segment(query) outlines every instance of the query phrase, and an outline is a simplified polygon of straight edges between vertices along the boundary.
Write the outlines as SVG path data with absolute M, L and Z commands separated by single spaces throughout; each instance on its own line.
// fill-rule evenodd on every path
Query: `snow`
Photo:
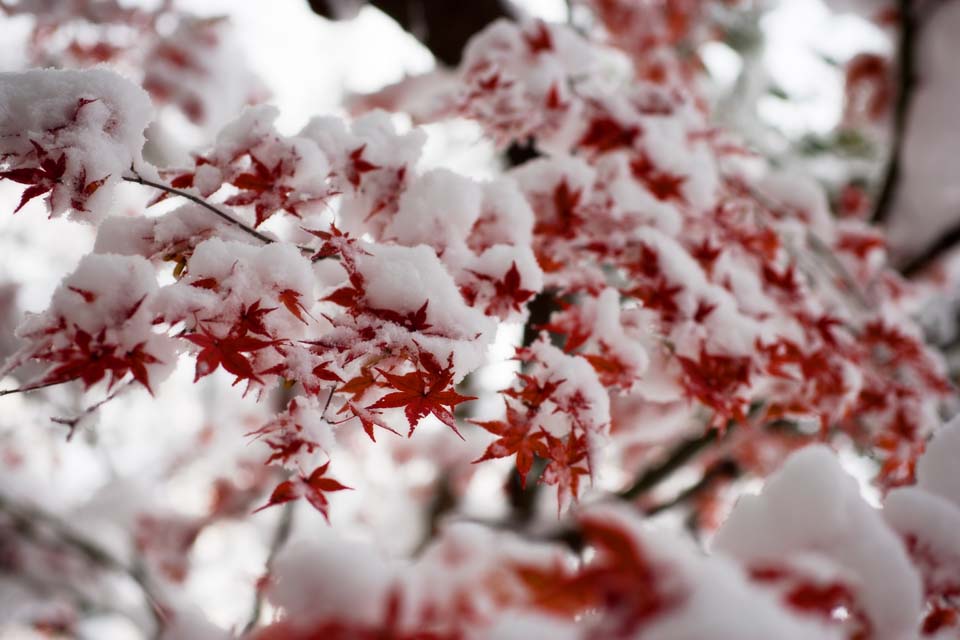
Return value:
M 849 573 L 855 592 L 879 639 L 899 640 L 911 636 L 921 611 L 921 583 L 902 543 L 886 525 L 880 512 L 870 507 L 862 497 L 856 480 L 843 470 L 833 452 L 821 445 L 813 445 L 793 454 L 778 472 L 769 478 L 759 496 L 743 495 L 714 539 L 713 549 L 748 564 L 781 566 L 807 555 L 823 558 Z
M 51 191 L 49 203 L 50 214 L 57 217 L 72 209 L 71 217 L 88 222 L 100 222 L 107 214 L 113 189 L 130 170 L 149 171 L 140 154 L 145 142 L 144 131 L 154 114 L 147 93 L 111 70 L 97 68 L 83 71 L 57 70 L 37 70 L 0 74 L 0 155 L 12 169 L 37 167 L 43 158 L 38 158 L 36 147 L 40 147 L 52 162 L 65 155 L 65 172 Z M 106 181 L 92 193 L 88 185 L 99 180 Z
M 960 459 L 960 416 L 957 416 L 935 432 L 924 454 L 918 459 L 916 471 L 917 486 L 931 493 L 944 498 L 960 508 L 960 475 L 957 471 L 957 464 Z

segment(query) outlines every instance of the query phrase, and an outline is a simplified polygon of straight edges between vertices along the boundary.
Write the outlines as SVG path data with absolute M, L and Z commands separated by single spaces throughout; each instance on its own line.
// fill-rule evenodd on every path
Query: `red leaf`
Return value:
M 367 409 L 403 408 L 409 424 L 411 436 L 420 419 L 432 414 L 448 426 L 460 437 L 452 411 L 455 406 L 476 398 L 459 395 L 452 387 L 452 366 L 449 362 L 446 368 L 441 369 L 433 356 L 426 352 L 421 352 L 419 360 L 420 369 L 403 375 L 396 375 L 382 370 L 378 370 L 394 390 L 381 398 Z

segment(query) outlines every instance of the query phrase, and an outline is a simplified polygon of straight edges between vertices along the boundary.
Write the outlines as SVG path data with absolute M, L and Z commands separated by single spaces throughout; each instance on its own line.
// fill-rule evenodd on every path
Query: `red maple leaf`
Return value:
M 395 323 L 412 332 L 423 332 L 433 326 L 427 322 L 427 309 L 429 301 L 428 299 L 416 311 L 401 313 L 391 309 L 368 308 L 367 311 L 380 319 Z
M 329 521 L 328 512 L 329 503 L 325 494 L 337 491 L 352 489 L 325 475 L 330 463 L 328 462 L 317 468 L 308 476 L 301 475 L 281 483 L 273 491 L 267 503 L 254 511 L 255 513 L 270 507 L 288 502 L 303 497 Z
M 380 427 L 398 435 L 400 434 L 381 420 L 377 414 L 361 407 L 355 403 L 351 402 L 346 402 L 341 412 L 349 410 L 353 415 L 336 424 L 347 421 L 355 417 L 359 420 L 364 431 L 374 443 L 375 439 L 374 427 Z
M 598 154 L 624 147 L 630 149 L 641 132 L 639 126 L 626 126 L 606 115 L 602 115 L 591 120 L 587 130 L 581 138 L 577 146 L 581 148 L 593 148 Z
M 600 354 L 583 354 L 584 358 L 589 362 L 596 372 L 599 379 L 605 387 L 627 389 L 631 387 L 636 377 L 633 367 L 629 365 L 619 358 L 614 350 L 605 342 L 601 340 L 599 344 Z
M 460 437 L 452 411 L 456 405 L 477 398 L 460 395 L 453 388 L 452 357 L 445 368 L 441 368 L 439 364 L 431 354 L 422 351 L 419 356 L 419 366 L 417 370 L 403 375 L 397 375 L 378 369 L 393 390 L 368 408 L 369 410 L 392 408 L 403 408 L 410 427 L 410 436 L 421 419 L 432 414 L 448 426 Z
M 152 394 L 146 365 L 161 362 L 156 358 L 143 350 L 146 343 L 140 343 L 125 352 L 117 353 L 118 346 L 105 343 L 105 331 L 101 331 L 96 337 L 78 328 L 74 336 L 74 343 L 69 346 L 38 357 L 40 359 L 60 363 L 44 376 L 43 383 L 59 383 L 79 379 L 84 383 L 84 387 L 88 388 L 110 375 L 109 387 L 112 387 L 128 372 Z
M 537 408 L 544 402 L 552 398 L 553 395 L 560 385 L 564 383 L 565 379 L 541 381 L 532 376 L 524 374 L 517 374 L 518 381 L 522 382 L 523 386 L 518 389 L 514 388 L 506 389 L 502 393 L 508 396 L 520 400 L 527 408 Z
M 277 307 L 261 308 L 259 299 L 251 305 L 243 307 L 234 330 L 235 335 L 245 335 L 248 333 L 269 337 L 271 337 L 264 324 L 264 316 L 275 310 Z M 197 287 L 197 282 L 192 284 Z
M 707 273 L 711 273 L 714 264 L 722 251 L 721 247 L 713 245 L 708 237 L 700 243 L 694 246 L 690 250 L 690 254 L 701 266 Z
M 306 308 L 300 300 L 302 294 L 292 289 L 284 289 L 278 296 L 279 300 L 291 314 L 295 316 L 301 323 L 307 324 L 303 317 L 303 313 L 308 313 Z
M 680 176 L 657 169 L 644 153 L 630 163 L 631 172 L 638 181 L 642 182 L 649 192 L 655 196 L 658 200 L 665 201 L 673 200 L 681 204 L 686 204 L 686 199 L 682 192 L 683 184 L 687 181 L 687 176 Z
M 525 484 L 534 460 L 534 456 L 547 457 L 547 450 L 544 430 L 534 430 L 527 414 L 519 411 L 506 402 L 506 419 L 501 421 L 470 421 L 499 438 L 488 445 L 483 455 L 473 462 L 477 463 L 487 460 L 516 455 L 516 465 L 520 478 L 521 486 L 525 488 Z
M 366 146 L 365 144 L 350 152 L 348 157 L 349 161 L 347 168 L 347 179 L 354 188 L 358 189 L 364 173 L 376 170 L 381 166 L 369 162 L 362 157 Z
M 553 50 L 553 42 L 551 34 L 546 24 L 542 21 L 538 20 L 532 32 L 524 31 L 523 37 L 532 54 L 536 54 L 547 51 Z
M 9 179 L 22 184 L 29 185 L 27 189 L 23 192 L 19 203 L 14 212 L 15 213 L 22 209 L 28 202 L 35 198 L 52 191 L 61 181 L 66 169 L 66 155 L 62 154 L 55 160 L 47 157 L 45 151 L 33 142 L 40 159 L 40 166 L 32 168 L 19 168 L 0 172 L 0 178 Z
M 750 357 L 712 354 L 701 347 L 699 357 L 695 359 L 682 356 L 678 356 L 684 375 L 683 384 L 688 393 L 716 411 L 716 424 L 722 424 L 727 419 L 741 420 L 745 417 L 743 410 L 746 400 L 736 394 L 745 389 L 749 383 L 752 366 Z
M 580 477 L 590 473 L 589 468 L 581 464 L 589 464 L 586 434 L 576 435 L 572 432 L 562 439 L 545 432 L 547 456 L 549 462 L 541 477 L 541 483 L 558 486 L 558 511 L 562 509 L 564 501 L 568 496 L 575 500 L 579 498 Z
M 244 335 L 232 335 L 225 338 L 219 338 L 208 332 L 205 328 L 201 328 L 201 332 L 187 335 L 183 337 L 202 349 L 197 356 L 194 382 L 214 372 L 221 364 L 225 370 L 236 376 L 235 384 L 244 379 L 250 380 L 262 383 L 261 379 L 256 374 L 251 363 L 243 354 L 253 352 L 267 347 L 279 345 L 279 340 L 264 340 Z
M 639 285 L 627 293 L 643 301 L 645 307 L 659 312 L 664 322 L 671 323 L 675 321 L 679 313 L 679 307 L 675 298 L 684 288 L 679 285 L 672 286 L 662 277 L 652 283 Z
M 537 292 L 521 288 L 521 277 L 515 262 L 512 262 L 510 268 L 502 278 L 494 280 L 491 276 L 475 272 L 470 272 L 482 280 L 493 282 L 495 290 L 495 295 L 488 304 L 485 312 L 489 315 L 497 315 L 511 311 L 522 311 L 524 303 Z
M 555 187 L 552 196 L 554 215 L 553 219 L 549 221 L 537 221 L 535 228 L 535 234 L 553 235 L 565 238 L 573 238 L 583 220 L 578 211 L 581 203 L 582 195 L 582 189 L 572 189 L 566 179 L 562 179 Z

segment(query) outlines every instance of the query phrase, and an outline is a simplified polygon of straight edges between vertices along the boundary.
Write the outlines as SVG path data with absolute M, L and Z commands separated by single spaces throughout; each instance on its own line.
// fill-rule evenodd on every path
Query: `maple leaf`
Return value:
M 536 54 L 553 50 L 553 42 L 551 34 L 546 24 L 542 21 L 538 20 L 532 33 L 524 31 L 523 37 L 532 54 Z
M 637 126 L 628 127 L 608 116 L 604 115 L 592 119 L 586 131 L 576 146 L 583 148 L 592 148 L 598 153 L 603 153 L 623 147 L 629 148 L 633 146 L 634 142 L 642 130 Z
M 632 367 L 621 360 L 605 341 L 600 340 L 599 344 L 600 354 L 583 354 L 584 358 L 589 362 L 596 372 L 599 379 L 605 387 L 618 387 L 622 389 L 630 389 L 636 377 Z
M 341 411 L 348 410 L 354 414 L 337 424 L 347 421 L 355 417 L 359 420 L 364 431 L 374 443 L 375 441 L 374 427 L 379 427 L 387 430 L 397 435 L 400 435 L 397 431 L 389 426 L 379 418 L 379 416 L 373 412 L 363 408 L 352 402 L 347 402 Z
M 562 509 L 567 499 L 572 497 L 574 501 L 578 500 L 579 494 L 580 478 L 584 475 L 589 475 L 589 469 L 580 463 L 589 464 L 586 434 L 577 435 L 570 433 L 564 438 L 558 438 L 545 432 L 547 456 L 549 462 L 541 476 L 541 483 L 558 486 L 558 514 Z
M 280 341 L 276 340 L 263 340 L 249 336 L 229 336 L 225 338 L 218 338 L 201 327 L 201 333 L 187 334 L 184 338 L 202 348 L 197 357 L 194 382 L 214 372 L 221 364 L 225 370 L 236 376 L 235 384 L 244 379 L 263 383 L 254 371 L 251 362 L 242 354 L 254 352 L 267 347 L 279 345 Z
M 542 382 L 532 376 L 524 374 L 518 374 L 517 379 L 524 384 L 520 389 L 511 388 L 503 391 L 504 395 L 520 400 L 523 404 L 529 408 L 537 408 L 544 402 L 550 399 L 561 384 L 565 383 L 565 379 L 553 380 L 549 380 Z
M 711 273 L 714 264 L 722 251 L 721 247 L 712 245 L 709 239 L 705 239 L 701 242 L 690 249 L 690 254 L 701 266 L 707 273 Z
M 423 332 L 430 328 L 432 325 L 426 322 L 427 318 L 427 309 L 429 301 L 428 299 L 416 311 L 403 313 L 390 309 L 368 308 L 367 311 L 378 318 L 397 324 L 412 332 Z
M 104 343 L 105 331 L 101 331 L 96 337 L 80 329 L 76 329 L 72 345 L 38 357 L 38 359 L 61 363 L 45 374 L 43 382 L 54 384 L 79 379 L 87 389 L 110 375 L 109 387 L 111 388 L 128 372 L 153 395 L 146 366 L 160 362 L 156 357 L 144 351 L 145 343 L 140 343 L 123 353 L 117 353 L 118 346 Z
M 267 503 L 255 510 L 256 513 L 270 507 L 292 501 L 304 496 L 310 504 L 320 512 L 329 523 L 328 510 L 329 502 L 325 494 L 338 491 L 352 489 L 325 475 L 330 463 L 328 462 L 313 471 L 309 476 L 298 475 L 298 476 L 280 483 L 273 491 Z
M 71 206 L 78 211 L 87 211 L 86 206 L 86 200 L 96 192 L 110 178 L 109 174 L 97 180 L 87 182 L 86 177 L 86 168 L 82 166 L 74 180 L 75 186 L 75 190 L 71 200 Z
M 553 220 L 549 222 L 538 221 L 535 228 L 535 233 L 553 235 L 566 238 L 572 238 L 576 235 L 578 227 L 584 221 L 578 212 L 583 194 L 581 189 L 573 190 L 565 178 L 555 186 L 552 196 L 555 216 Z
M 687 176 L 679 176 L 657 169 L 645 154 L 641 154 L 638 158 L 632 160 L 630 166 L 632 175 L 645 186 L 649 192 L 655 196 L 658 200 L 665 201 L 673 200 L 681 204 L 686 204 L 686 199 L 682 192 L 683 184 L 687 181 Z
M 457 429 L 452 410 L 456 405 L 477 398 L 460 395 L 452 387 L 452 356 L 446 367 L 441 369 L 435 358 L 427 352 L 421 352 L 419 358 L 419 369 L 403 375 L 397 375 L 378 369 L 393 390 L 367 409 L 403 408 L 410 427 L 410 436 L 421 419 L 432 414 L 449 427 L 463 440 L 463 437 Z
M 371 388 L 377 385 L 371 369 L 366 368 L 361 371 L 361 374 L 352 378 L 339 387 L 338 392 L 343 393 L 350 394 L 352 401 L 357 401 Z
M 633 268 L 633 272 L 641 274 L 648 278 L 658 278 L 661 274 L 661 270 L 658 251 L 646 243 L 639 243 L 640 254 L 639 259 Z
M 745 399 L 738 397 L 737 393 L 748 386 L 753 363 L 749 357 L 718 354 L 711 354 L 702 347 L 698 359 L 694 359 L 682 356 L 677 356 L 684 374 L 683 384 L 688 393 L 716 411 L 716 419 L 717 425 L 730 418 L 741 420 L 745 417 L 743 410 Z
M 521 288 L 521 276 L 514 260 L 509 269 L 502 278 L 494 280 L 491 276 L 471 271 L 474 275 L 482 280 L 494 282 L 495 295 L 488 305 L 485 312 L 489 315 L 499 315 L 504 312 L 514 311 L 519 312 L 523 310 L 523 304 L 537 292 Z
M 300 227 L 306 232 L 324 241 L 311 259 L 315 261 L 340 255 L 346 261 L 351 263 L 354 254 L 370 254 L 358 246 L 356 240 L 347 233 L 343 232 L 332 223 L 329 231 Z
M 305 313 L 309 314 L 305 306 L 300 302 L 301 294 L 293 289 L 284 289 L 278 296 L 279 301 L 283 304 L 288 311 L 304 324 L 308 324 L 302 315 Z
M 702 323 L 716 310 L 717 306 L 715 303 L 711 303 L 701 299 L 699 301 L 693 317 L 694 321 L 698 323 Z
M 66 154 L 61 154 L 56 160 L 46 157 L 46 153 L 37 144 L 33 143 L 41 160 L 39 167 L 31 168 L 19 168 L 0 172 L 0 178 L 9 180 L 30 186 L 22 193 L 20 201 L 13 213 L 18 212 L 29 202 L 33 199 L 52 191 L 60 182 L 66 170 Z
M 771 286 L 781 290 L 786 294 L 790 296 L 798 296 L 799 284 L 797 280 L 794 265 L 792 264 L 784 271 L 781 273 L 776 272 L 769 264 L 764 264 L 762 268 L 762 275 L 765 282 Z
M 628 527 L 599 515 L 588 515 L 580 518 L 578 529 L 585 544 L 595 551 L 595 556 L 574 571 L 560 564 L 544 567 L 517 565 L 513 569 L 529 592 L 534 606 L 545 611 L 571 619 L 588 611 L 595 613 L 598 625 L 590 636 L 600 638 L 628 638 L 641 637 L 645 626 L 680 605 L 685 594 L 675 582 L 664 578 L 669 568 L 655 563 Z
M 662 277 L 651 284 L 642 284 L 629 291 L 628 294 L 641 300 L 645 307 L 659 312 L 664 322 L 671 323 L 675 321 L 679 313 L 679 306 L 674 297 L 684 289 L 679 285 L 672 286 Z
M 275 310 L 277 307 L 261 308 L 259 299 L 251 305 L 243 307 L 239 315 L 235 330 L 236 335 L 244 335 L 248 332 L 255 335 L 271 337 L 264 324 L 264 316 Z M 195 287 L 198 283 L 193 283 Z
M 350 183 L 355 189 L 359 187 L 362 178 L 365 173 L 379 169 L 380 166 L 369 162 L 362 157 L 366 147 L 366 143 L 350 152 L 348 157 L 349 161 L 347 168 L 347 178 Z
M 484 461 L 516 455 L 516 467 L 520 477 L 521 487 L 525 488 L 527 478 L 536 456 L 547 457 L 545 434 L 544 430 L 534 430 L 527 414 L 516 410 L 505 398 L 506 410 L 506 419 L 502 421 L 479 421 L 471 420 L 470 422 L 497 436 L 497 440 L 489 444 L 482 456 L 472 462 L 477 463 Z
M 154 393 L 150 385 L 146 365 L 161 363 L 158 359 L 143 350 L 145 343 L 139 343 L 132 349 L 127 352 L 122 358 L 128 367 L 134 379 L 149 391 L 152 396 Z

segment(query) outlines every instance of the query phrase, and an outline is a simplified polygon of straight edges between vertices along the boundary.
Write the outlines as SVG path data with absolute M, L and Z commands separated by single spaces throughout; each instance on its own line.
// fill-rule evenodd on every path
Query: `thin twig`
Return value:
M 124 181 L 130 182 L 152 187 L 162 191 L 182 197 L 195 203 L 213 213 L 229 224 L 233 225 L 262 242 L 269 244 L 276 241 L 209 203 L 205 200 L 186 191 L 144 178 L 134 171 L 132 176 L 121 176 Z
M 872 222 L 879 224 L 885 222 L 890 216 L 894 197 L 901 175 L 901 162 L 908 121 L 909 111 L 916 83 L 915 54 L 916 37 L 918 29 L 918 23 L 913 13 L 911 0 L 899 0 L 897 4 L 900 29 L 898 47 L 898 92 L 893 119 L 891 150 L 885 173 L 881 183 L 881 188 L 872 215 Z
M 65 417 L 51 417 L 50 420 L 55 423 L 67 426 L 69 430 L 67 437 L 68 442 L 72 439 L 74 435 L 79 422 L 93 413 L 105 404 L 115 398 L 130 387 L 136 380 L 132 378 L 111 392 L 101 400 L 87 407 L 77 415 L 69 418 Z
M 63 384 L 72 380 L 59 380 L 55 381 L 42 383 L 36 383 L 21 387 L 10 389 L 0 390 L 0 397 L 13 394 L 30 392 Z
M 125 181 L 151 187 L 165 192 L 185 198 L 197 204 L 221 218 L 221 219 L 260 241 L 266 244 L 271 244 L 278 241 L 264 234 L 208 202 L 202 198 L 180 189 L 144 178 L 131 169 L 133 175 L 121 177 Z M 316 252 L 307 246 L 296 246 L 302 253 L 312 255 Z M 322 256 L 316 259 L 323 259 Z
M 293 528 L 295 502 L 288 502 L 283 508 L 272 539 L 265 564 L 266 572 L 269 575 L 276 556 L 288 540 Z M 259 621 L 263 604 L 263 590 L 258 587 L 255 593 L 254 600 L 250 616 L 244 630 L 245 634 L 253 630 Z

